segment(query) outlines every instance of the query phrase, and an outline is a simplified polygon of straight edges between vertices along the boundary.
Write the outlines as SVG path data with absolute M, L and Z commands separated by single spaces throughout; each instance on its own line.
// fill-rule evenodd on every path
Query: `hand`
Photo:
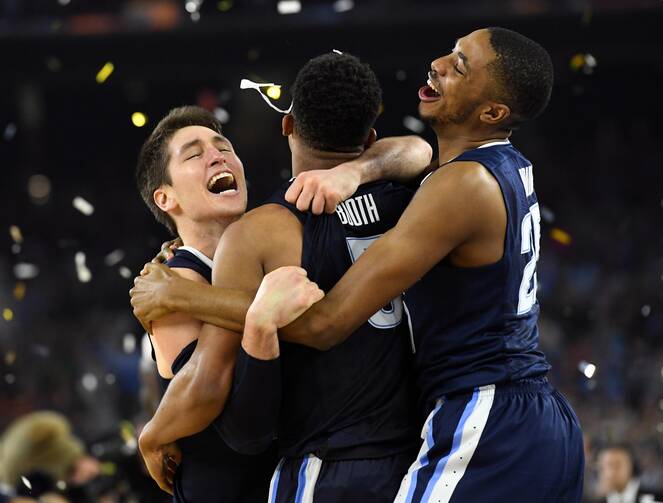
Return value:
M 139 448 L 148 472 L 162 490 L 172 495 L 173 490 L 174 477 L 182 458 L 181 449 L 174 443 L 163 445 L 157 445 L 153 443 L 149 435 L 149 422 L 139 437 Z
M 330 214 L 334 213 L 338 204 L 353 195 L 361 183 L 361 179 L 357 161 L 353 160 L 339 165 L 329 170 L 316 170 L 304 172 L 297 176 L 287 191 L 285 196 L 287 201 L 296 205 L 300 211 L 306 211 L 310 209 L 312 213 L 317 215 L 325 212 Z
M 279 268 L 265 276 L 259 288 L 255 298 L 247 313 L 247 323 L 253 326 L 270 327 L 274 330 L 288 325 L 306 311 L 312 305 L 324 297 L 324 292 L 318 288 L 317 284 L 307 279 L 307 272 L 300 267 L 289 266 Z
M 178 278 L 171 269 L 162 264 L 148 263 L 144 267 L 139 276 L 134 279 L 134 286 L 129 292 L 134 315 L 140 322 L 144 329 L 151 334 L 151 323 L 171 312 L 167 306 L 167 300 L 169 296 L 169 288 L 173 280 Z
M 179 236 L 173 240 L 165 242 L 162 244 L 160 252 L 153 258 L 151 262 L 157 264 L 164 263 L 174 257 L 174 250 L 182 246 L 184 244 Z

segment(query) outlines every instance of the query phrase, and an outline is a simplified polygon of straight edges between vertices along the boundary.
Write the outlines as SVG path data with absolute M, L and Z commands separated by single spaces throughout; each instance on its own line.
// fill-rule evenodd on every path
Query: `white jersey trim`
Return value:
M 211 269 L 213 268 L 213 261 L 200 251 L 190 246 L 182 246 L 178 249 L 187 251 L 194 255 L 198 258 L 206 265 Z

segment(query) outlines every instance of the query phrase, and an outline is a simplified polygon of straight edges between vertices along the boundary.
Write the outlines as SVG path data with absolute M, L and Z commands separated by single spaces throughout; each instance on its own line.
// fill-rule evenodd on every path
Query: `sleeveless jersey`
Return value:
M 411 382 L 411 354 L 408 325 L 399 297 L 377 313 L 342 343 L 328 351 L 320 351 L 297 344 L 281 343 L 283 386 L 279 447 L 283 456 L 303 456 L 311 453 L 322 459 L 333 460 L 383 457 L 404 451 L 418 444 Z M 301 266 L 307 270 L 309 278 L 317 283 L 323 291 L 328 292 L 370 244 L 395 225 L 413 195 L 411 189 L 391 183 L 377 182 L 361 186 L 351 198 L 340 204 L 335 214 L 315 215 L 298 211 L 295 206 L 286 202 L 284 197 L 289 183 L 276 192 L 267 202 L 284 206 L 298 218 L 303 227 L 303 245 Z
M 267 500 L 268 482 L 275 463 L 274 451 L 255 456 L 239 454 L 229 447 L 220 436 L 216 425 L 213 423 L 204 430 L 194 435 L 180 439 L 176 442 L 182 451 L 182 460 L 175 478 L 174 489 L 174 499 L 175 503 L 194 502 L 216 502 L 257 503 Z M 174 257 L 166 263 L 170 267 L 191 269 L 198 273 L 211 283 L 212 261 L 196 249 L 189 247 L 182 247 L 174 251 Z M 172 371 L 175 376 L 188 361 L 196 348 L 197 341 L 194 340 L 181 351 L 172 364 Z M 163 392 L 167 389 L 170 379 L 161 378 Z
M 410 312 L 416 346 L 415 365 L 420 402 L 428 412 L 441 396 L 490 384 L 497 384 L 545 374 L 549 368 L 544 356 L 538 349 L 538 315 L 536 265 L 539 253 L 540 229 L 540 211 L 533 185 L 533 165 L 507 140 L 488 144 L 464 153 L 452 161 L 475 161 L 484 166 L 499 183 L 506 207 L 507 220 L 503 258 L 494 264 L 473 268 L 454 267 L 446 257 L 405 293 L 405 303 Z

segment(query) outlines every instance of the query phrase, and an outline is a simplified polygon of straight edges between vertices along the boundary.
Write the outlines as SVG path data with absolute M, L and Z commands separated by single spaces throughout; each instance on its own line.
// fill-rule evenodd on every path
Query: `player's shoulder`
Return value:
M 174 256 L 165 263 L 178 275 L 187 279 L 207 283 L 211 283 L 211 273 L 213 266 L 212 260 L 197 249 L 188 246 L 184 246 L 175 250 Z
M 499 183 L 489 170 L 484 165 L 477 161 L 467 160 L 460 160 L 447 163 L 431 173 L 422 181 L 421 186 L 434 186 L 458 193 L 470 192 L 475 195 L 477 190 L 486 190 L 490 192 L 494 191 L 495 189 L 499 190 Z

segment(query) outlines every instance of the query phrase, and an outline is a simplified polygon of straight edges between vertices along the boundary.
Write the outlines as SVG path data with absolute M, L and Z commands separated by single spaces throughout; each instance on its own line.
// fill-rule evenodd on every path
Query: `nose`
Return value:
M 444 56 L 439 58 L 438 58 L 431 63 L 431 73 L 435 76 L 436 74 L 441 76 L 445 75 L 449 66 L 450 62 L 450 56 Z
M 208 164 L 211 166 L 215 166 L 219 164 L 223 164 L 227 162 L 222 152 L 212 146 L 207 149 L 206 155 L 208 158 Z

